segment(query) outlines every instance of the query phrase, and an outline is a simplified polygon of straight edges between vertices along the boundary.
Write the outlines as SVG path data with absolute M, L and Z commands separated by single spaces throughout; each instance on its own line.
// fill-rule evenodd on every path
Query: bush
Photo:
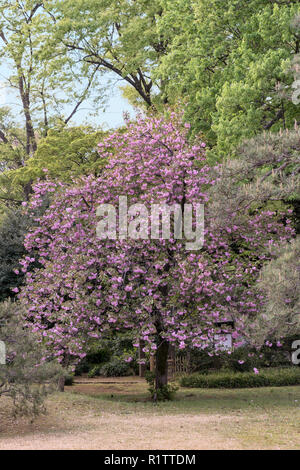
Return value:
M 72 386 L 74 382 L 74 375 L 69 373 L 68 372 L 65 376 L 65 385 L 68 386 Z
M 75 375 L 80 375 L 87 372 L 89 378 L 92 378 L 100 375 L 111 376 L 121 376 L 133 374 L 138 374 L 139 367 L 137 361 L 137 352 L 136 348 L 133 348 L 132 343 L 134 338 L 131 332 L 120 332 L 111 334 L 104 338 L 90 341 L 86 357 L 76 366 Z M 129 366 L 125 361 L 125 358 L 131 356 L 133 359 Z
M 100 371 L 102 376 L 103 375 L 107 377 L 117 377 L 130 375 L 132 374 L 132 370 L 128 363 L 124 362 L 124 359 L 115 357 L 112 360 L 102 366 Z
M 101 364 L 106 362 L 110 360 L 111 356 L 111 350 L 108 345 L 103 344 L 99 341 L 90 344 L 88 352 L 86 358 L 86 362 L 89 364 Z
M 6 364 L 0 364 L 0 396 L 8 396 L 12 401 L 14 405 L 14 415 L 21 415 L 34 416 L 44 411 L 44 400 L 48 393 L 54 391 L 60 378 L 65 374 L 62 368 L 56 361 L 49 361 L 45 360 L 46 352 L 39 341 L 39 337 L 28 329 L 23 327 L 24 308 L 18 302 L 5 301 L 0 304 L 0 340 L 6 345 Z
M 75 376 L 80 376 L 84 373 L 89 373 L 89 372 L 92 368 L 94 366 L 88 363 L 84 360 L 82 362 L 77 365 L 76 364 L 75 372 Z
M 89 370 L 88 375 L 89 378 L 94 378 L 98 376 L 100 376 L 100 366 L 96 366 L 98 365 L 94 366 Z
M 226 352 L 222 352 L 217 355 L 209 356 L 206 351 L 190 350 L 190 373 L 198 372 L 201 374 L 206 374 L 213 370 L 229 369 L 236 372 L 251 372 L 255 366 L 259 369 L 273 367 L 289 366 L 291 362 L 289 351 L 291 351 L 291 342 L 285 347 L 277 347 L 275 342 L 272 347 L 265 346 L 258 351 L 250 346 L 245 346 L 235 349 L 229 354 Z
M 174 384 L 168 384 L 161 387 L 160 389 L 156 390 L 155 385 L 155 373 L 151 372 L 147 372 L 145 376 L 147 382 L 149 386 L 148 389 L 150 393 L 152 399 L 159 401 L 173 400 L 178 389 L 178 387 Z
M 277 369 L 275 368 L 261 370 L 259 374 L 255 374 L 254 372 L 231 372 L 233 371 L 216 372 L 207 374 L 194 374 L 180 378 L 180 386 L 191 388 L 227 388 L 231 389 L 240 388 L 249 388 L 269 386 L 273 387 L 295 385 L 300 385 L 300 369 L 295 367 Z
M 75 375 L 79 376 L 83 374 L 83 373 L 87 373 L 90 378 L 100 375 L 100 367 L 98 367 L 99 371 L 96 371 L 96 367 L 109 361 L 111 358 L 112 351 L 108 344 L 104 341 L 92 340 L 89 345 L 86 357 L 77 365 L 75 371 Z
M 210 356 L 207 351 L 194 348 L 189 351 L 189 360 L 188 358 L 190 372 L 199 372 L 203 374 L 207 373 L 211 370 L 217 370 L 221 369 L 224 363 L 223 355 L 214 355 Z M 184 351 L 180 354 L 184 355 Z

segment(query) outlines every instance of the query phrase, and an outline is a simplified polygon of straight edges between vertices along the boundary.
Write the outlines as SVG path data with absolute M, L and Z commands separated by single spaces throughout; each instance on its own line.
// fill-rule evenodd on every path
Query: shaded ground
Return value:
M 134 377 L 122 379 L 80 379 L 80 383 L 68 388 L 65 393 L 53 395 L 48 401 L 48 414 L 39 418 L 32 424 L 24 419 L 12 420 L 6 400 L 0 398 L 0 449 L 105 449 L 109 450 L 128 449 L 287 449 L 300 449 L 300 387 L 269 388 L 234 390 L 202 390 L 180 389 L 176 401 L 154 405 L 148 400 L 147 387 L 143 380 Z

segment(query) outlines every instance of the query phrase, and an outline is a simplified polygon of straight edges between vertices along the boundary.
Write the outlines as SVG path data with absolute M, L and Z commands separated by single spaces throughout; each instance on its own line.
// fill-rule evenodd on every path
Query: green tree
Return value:
M 36 151 L 38 138 L 42 135 L 47 135 L 48 130 L 58 119 L 66 124 L 73 118 L 85 99 L 91 95 L 92 87 L 97 87 L 97 71 L 100 66 L 92 65 L 84 75 L 64 53 L 64 49 L 51 40 L 53 33 L 54 18 L 46 7 L 46 2 L 39 2 L 31 0 L 17 1 L 12 2 L 3 0 L 0 6 L 0 63 L 5 65 L 6 69 L 11 71 L 7 73 L 5 84 L 9 89 L 14 90 L 19 102 L 24 121 L 25 137 L 24 146 L 27 155 L 31 155 Z M 102 99 L 102 92 L 97 92 L 98 100 Z M 2 129 L 2 140 L 5 133 Z
M 300 51 L 300 36 L 298 26 L 291 23 L 300 11 L 299 1 L 245 0 L 203 0 L 199 2 L 192 0 L 165 0 L 164 11 L 158 22 L 158 30 L 170 38 L 167 53 L 161 57 L 161 62 L 154 75 L 165 81 L 168 101 L 173 101 L 183 97 L 188 102 L 187 117 L 197 132 L 204 132 L 211 145 L 215 146 L 219 155 L 226 155 L 240 142 L 265 130 L 277 131 L 281 128 L 290 128 L 300 117 L 300 108 L 291 102 L 292 85 L 294 78 L 290 66 L 292 57 Z M 286 93 L 277 93 L 283 89 Z
M 224 227 L 231 226 L 234 216 L 246 217 L 254 211 L 270 210 L 282 220 L 287 227 L 292 221 L 297 237 L 277 249 L 269 239 L 269 251 L 274 259 L 263 266 L 258 280 L 255 285 L 256 295 L 263 300 L 260 310 L 251 316 L 247 324 L 247 334 L 250 341 L 253 345 L 261 347 L 267 339 L 272 342 L 285 339 L 286 347 L 290 347 L 290 337 L 300 334 L 299 310 L 299 297 L 300 201 L 300 131 L 297 126 L 292 132 L 288 130 L 276 133 L 268 132 L 244 142 L 237 150 L 238 157 L 229 159 L 222 165 L 222 174 L 211 192 L 210 215 L 214 226 L 220 230 Z M 257 256 L 254 250 L 247 252 L 249 258 Z M 287 216 L 282 217 L 282 209 L 286 210 L 288 205 Z M 241 252 L 237 249 L 236 258 L 241 257 Z M 230 262 L 234 271 L 235 260 Z
M 44 399 L 49 392 L 53 391 L 55 385 L 63 374 L 62 369 L 57 362 L 51 362 L 43 359 L 45 353 L 41 345 L 34 334 L 27 329 L 23 328 L 22 317 L 24 313 L 22 306 L 18 303 L 7 301 L 0 304 L 0 325 L 1 357 L 0 370 L 0 398 L 7 395 L 13 402 L 15 415 L 35 416 L 45 410 L 44 405 Z M 3 352 L 3 344 L 6 348 Z M 5 364 L 2 363 L 5 358 Z
M 101 171 L 104 161 L 99 155 L 97 151 L 97 145 L 102 139 L 104 135 L 103 131 L 94 129 L 89 126 L 79 126 L 75 127 L 59 126 L 48 131 L 47 136 L 41 138 L 38 142 L 37 150 L 32 156 L 25 158 L 24 150 L 21 144 L 14 139 L 12 145 L 10 142 L 0 144 L 0 148 L 3 152 L 2 157 L 2 171 L 0 174 L 0 208 L 2 204 L 2 210 L 20 205 L 22 201 L 27 201 L 30 195 L 32 184 L 39 179 L 44 179 L 47 175 L 52 178 L 67 181 L 72 178 L 79 177 L 83 175 L 94 174 L 96 177 Z
M 0 211 L 1 213 L 4 207 L 9 207 L 15 205 L 21 199 L 16 194 L 16 190 L 12 186 L 12 182 L 9 173 L 23 167 L 27 158 L 26 149 L 24 142 L 26 139 L 25 132 L 14 120 L 11 112 L 8 107 L 2 107 L 0 110 Z M 22 190 L 22 196 L 24 200 L 28 197 L 30 189 L 25 186 Z
M 39 164 L 31 160 L 35 153 L 41 140 L 47 136 L 50 129 L 62 129 L 69 124 L 85 100 L 93 99 L 94 112 L 98 110 L 104 95 L 99 83 L 98 64 L 92 64 L 84 70 L 65 54 L 65 47 L 53 40 L 55 18 L 47 8 L 46 3 L 29 0 L 20 1 L 2 1 L 0 5 L 0 63 L 3 67 L 5 88 L 12 93 L 14 101 L 17 100 L 12 111 L 7 107 L 0 108 L 0 210 L 5 206 L 17 205 L 24 200 L 28 200 L 34 180 L 41 175 Z M 65 159 L 61 167 L 57 164 L 58 177 L 63 171 L 63 165 L 67 166 Z M 72 129 L 69 135 L 75 134 Z M 89 133 L 83 129 L 82 133 Z M 39 157 L 39 162 L 44 159 Z M 29 162 L 30 168 L 26 169 Z
M 50 0 L 45 3 L 48 9 L 55 18 L 55 33 L 53 38 L 54 42 L 64 48 L 70 60 L 76 61 L 80 60 L 83 66 L 82 71 L 86 73 L 92 68 L 97 67 L 100 74 L 108 72 L 112 80 L 121 79 L 135 92 L 131 99 L 144 103 L 148 106 L 152 106 L 164 85 L 161 79 L 153 80 L 152 73 L 159 62 L 160 58 L 166 51 L 167 41 L 163 32 L 158 32 L 156 27 L 158 18 L 163 14 L 163 2 L 159 0 L 137 0 L 133 1 L 125 0 L 81 0 L 77 1 L 67 0 L 63 2 L 56 0 Z
M 104 159 L 99 156 L 97 146 L 104 136 L 104 131 L 96 131 L 90 127 L 86 126 L 80 126 L 76 127 L 68 127 L 49 130 L 48 135 L 40 140 L 38 144 L 37 150 L 33 156 L 28 159 L 25 166 L 7 173 L 6 176 L 11 177 L 14 188 L 25 187 L 30 182 L 36 181 L 39 178 L 45 178 L 46 173 L 51 178 L 57 178 L 63 181 L 68 181 L 73 178 L 91 174 L 98 176 L 104 164 Z
M 257 288 L 258 292 L 265 297 L 265 303 L 263 309 L 256 322 L 250 324 L 250 333 L 252 338 L 255 338 L 257 344 L 261 346 L 267 340 L 279 340 L 294 337 L 300 334 L 300 317 L 299 313 L 300 309 L 299 281 L 300 261 L 300 237 L 298 236 L 295 240 L 286 244 L 277 251 L 277 258 L 268 263 L 262 270 Z
M 300 226 L 300 176 L 299 172 L 300 164 L 300 131 L 297 126 L 293 131 L 287 131 L 276 133 L 266 132 L 245 142 L 237 148 L 238 157 L 227 159 L 222 166 L 222 175 L 212 189 L 210 208 L 213 224 L 225 228 L 232 220 L 233 215 L 247 214 L 257 209 L 268 209 L 280 212 L 287 204 L 292 210 L 293 224 L 299 234 Z
M 49 204 L 49 198 L 45 198 L 42 207 L 37 210 L 25 212 L 21 207 L 6 210 L 0 221 L 0 302 L 6 299 L 15 297 L 15 293 L 13 289 L 17 290 L 24 283 L 24 271 L 20 262 L 25 256 L 33 258 L 36 255 L 27 251 L 24 246 L 24 239 L 26 234 L 36 225 L 35 218 L 43 213 L 45 209 Z M 32 266 L 32 270 L 40 266 L 36 258 Z
M 20 211 L 9 211 L 2 219 L 0 227 L 0 301 L 13 296 L 12 288 L 18 288 L 23 282 L 24 276 L 21 271 L 19 261 L 26 253 L 24 246 L 24 237 L 29 228 L 29 220 Z

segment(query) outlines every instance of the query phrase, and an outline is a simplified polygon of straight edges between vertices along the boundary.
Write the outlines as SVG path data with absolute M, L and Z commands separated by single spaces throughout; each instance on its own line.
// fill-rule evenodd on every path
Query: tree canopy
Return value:
M 164 11 L 159 23 L 159 28 L 169 39 L 167 52 L 162 58 L 157 72 L 166 82 L 167 97 L 171 100 L 185 97 L 189 105 L 187 109 L 187 119 L 192 123 L 196 130 L 204 132 L 211 145 L 216 145 L 217 152 L 224 156 L 233 151 L 236 144 L 265 130 L 277 131 L 281 128 L 293 127 L 295 118 L 299 122 L 299 105 L 293 104 L 291 100 L 293 77 L 291 62 L 299 50 L 300 40 L 299 29 L 294 20 L 300 12 L 299 2 L 295 1 L 251 0 L 246 2 L 242 0 L 204 0 L 197 2 L 190 0 L 172 0 L 163 2 Z

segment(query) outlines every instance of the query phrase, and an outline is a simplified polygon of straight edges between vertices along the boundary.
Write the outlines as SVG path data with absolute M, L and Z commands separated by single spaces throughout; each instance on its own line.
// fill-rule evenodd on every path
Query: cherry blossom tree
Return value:
M 100 337 L 108 330 L 131 329 L 136 337 L 134 344 L 137 348 L 140 340 L 144 343 L 144 351 L 156 355 L 156 392 L 167 385 L 167 357 L 170 344 L 184 350 L 187 346 L 204 349 L 209 348 L 215 340 L 217 334 L 221 334 L 220 323 L 229 319 L 235 322 L 234 338 L 238 341 L 246 320 L 257 313 L 263 300 L 253 287 L 263 264 L 270 259 L 269 243 L 277 244 L 290 238 L 293 232 L 289 221 L 271 211 L 234 214 L 226 226 L 213 230 L 209 213 L 209 195 L 216 182 L 205 159 L 205 144 L 199 140 L 196 146 L 189 142 L 189 125 L 183 124 L 179 115 L 172 113 L 167 117 L 138 118 L 137 122 L 128 123 L 126 132 L 114 132 L 99 145 L 99 154 L 110 162 L 99 178 L 88 177 L 71 185 L 46 180 L 37 184 L 30 205 L 35 208 L 42 204 L 46 194 L 53 194 L 50 206 L 39 220 L 38 226 L 26 236 L 26 249 L 36 253 L 43 268 L 28 271 L 26 285 L 20 296 L 27 306 L 26 321 L 43 336 L 50 351 L 61 361 L 79 360 L 85 356 L 85 345 L 90 337 Z M 147 208 L 157 203 L 180 207 L 184 217 L 186 204 L 205 204 L 204 244 L 201 250 L 186 250 L 187 238 L 177 238 L 171 229 L 170 239 L 149 238 L 147 230 L 134 239 L 118 233 L 115 238 L 100 239 L 95 231 L 98 223 L 97 208 L 102 204 L 118 205 L 120 196 L 126 196 L 130 207 L 134 204 L 143 204 Z M 22 262 L 24 271 L 28 270 L 34 259 L 27 257 Z M 138 226 L 138 216 L 130 215 L 129 222 Z M 117 214 L 117 227 L 122 224 Z M 170 227 L 174 228 L 175 218 Z

